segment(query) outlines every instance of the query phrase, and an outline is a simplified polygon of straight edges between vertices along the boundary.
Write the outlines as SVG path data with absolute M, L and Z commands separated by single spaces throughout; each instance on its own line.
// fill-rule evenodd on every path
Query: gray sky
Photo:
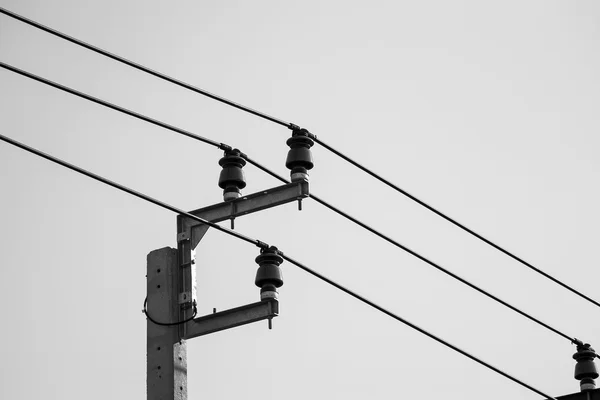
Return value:
M 598 299 L 597 232 L 600 223 L 598 169 L 600 82 L 600 5 L 594 1 L 412 2 L 209 2 L 0 0 L 1 6 L 144 65 L 304 127 L 402 187 L 565 282 Z M 140 311 L 145 294 L 145 255 L 156 248 L 176 245 L 175 215 L 4 144 L 0 144 L 1 223 L 0 336 L 0 397 L 14 399 L 56 398 L 67 399 L 145 398 L 145 320 Z M 264 322 L 192 340 L 188 344 L 188 387 L 190 399 L 303 399 L 307 398 L 380 399 L 448 397 L 454 399 L 535 399 L 539 397 L 285 263 L 285 285 L 280 289 L 281 313 L 270 332 Z M 579 391 L 573 376 L 573 345 L 484 297 L 308 200 L 300 213 L 293 204 L 236 220 L 236 230 L 276 245 L 291 256 L 479 357 L 554 396 Z M 218 150 L 58 91 L 0 69 L 0 133 L 187 210 L 220 202 Z M 600 310 L 515 263 L 316 146 L 311 191 L 431 259 L 563 331 L 600 347 Z M 0 15 L 0 60 L 109 101 L 235 147 L 283 175 L 289 130 L 152 78 Z M 256 301 L 254 247 L 212 230 L 197 249 L 200 314 Z M 247 194 L 278 185 L 277 181 L 247 166 Z

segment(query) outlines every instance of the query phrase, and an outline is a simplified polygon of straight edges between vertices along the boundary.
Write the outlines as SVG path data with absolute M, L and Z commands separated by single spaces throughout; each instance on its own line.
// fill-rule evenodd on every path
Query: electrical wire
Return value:
M 230 147 L 223 144 L 206 138 L 157 120 L 153 119 L 149 117 L 116 105 L 68 87 L 15 67 L 0 61 L 0 67 L 11 71 L 36 81 L 87 100 L 111 109 L 139 119 L 197 140 L 224 150 Z
M 370 306 L 375 309 L 412 328 L 434 340 L 459 353 L 514 382 L 548 399 L 555 400 L 555 398 L 539 390 L 457 347 L 393 313 L 360 295 L 309 268 L 278 250 L 277 252 L 287 261 L 321 280 Z M 179 214 L 196 220 L 252 244 L 262 248 L 270 247 L 263 242 L 252 239 L 190 214 L 144 194 L 140 193 L 95 174 L 84 169 L 45 153 L 0 134 L 1 140 L 41 157 L 127 193 Z M 146 310 L 147 302 L 146 298 L 143 311 L 150 320 L 159 325 L 178 325 L 186 322 L 191 319 L 174 323 L 162 323 L 151 319 Z
M 213 222 L 201 218 L 168 204 L 103 177 L 38 150 L 5 136 L 0 134 L 0 140 L 11 144 L 22 149 L 46 159 L 67 168 L 122 191 L 166 209 L 211 227 L 217 230 L 256 246 L 262 249 L 270 247 L 269 245 L 259 240 L 248 237 L 235 231 L 223 227 Z
M 8 10 L 0 7 L 1 13 L 24 23 L 104 56 L 171 83 L 254 115 L 291 129 L 298 129 L 297 125 L 282 120 L 232 101 L 161 73 L 70 36 Z M 554 277 L 474 231 L 392 183 L 332 147 L 321 140 L 315 135 L 310 133 L 310 137 L 321 146 L 388 186 L 444 219 L 499 251 L 548 279 L 595 305 L 600 307 L 600 303 Z
M 195 300 L 192 305 L 193 309 L 193 315 L 190 317 L 182 321 L 166 323 L 158 321 L 152 318 L 149 314 L 147 308 L 147 304 L 148 298 L 146 297 L 144 301 L 144 303 L 142 311 L 144 313 L 148 320 L 157 325 L 164 326 L 172 326 L 181 325 L 191 321 L 197 316 L 197 306 Z
M 577 339 L 547 324 L 492 294 L 432 261 L 373 228 L 355 218 L 313 194 L 310 194 L 310 198 L 327 208 L 377 236 L 422 261 L 471 288 L 493 300 L 519 314 L 558 335 L 574 343 Z M 283 182 L 289 183 L 288 180 L 269 170 L 255 161 L 246 156 L 247 162 Z
M 600 307 L 600 303 L 579 291 L 561 281 L 538 268 L 488 239 L 479 234 L 447 215 L 414 196 L 360 164 L 322 141 L 319 138 L 310 136 L 314 141 L 334 154 L 348 162 L 354 166 L 393 189 L 432 212 L 461 229 L 480 240 L 532 270 L 577 295 L 595 305 Z
M 525 317 L 543 327 L 572 342 L 576 341 L 577 339 L 562 332 L 514 306 L 461 277 L 444 268 L 440 265 L 430 260 L 371 227 L 346 213 L 313 194 L 309 196 L 322 205 L 395 246 L 453 278 L 495 301 Z M 121 107 L 107 102 L 38 76 L 1 62 L 0 67 L 4 68 L 66 92 L 131 116 L 184 135 L 191 138 L 213 145 L 221 149 L 231 147 L 227 145 L 199 136 L 187 131 Z M 247 162 L 284 183 L 290 183 L 288 180 L 268 169 L 243 153 L 241 155 Z
M 0 13 L 4 14 L 31 26 L 63 39 L 97 53 L 159 78 L 207 97 L 249 113 L 259 117 L 284 126 L 289 127 L 290 123 L 281 120 L 245 106 L 204 90 L 158 72 L 92 45 L 48 27 L 25 17 L 0 7 Z
M 451 349 L 497 373 L 534 392 L 549 399 L 557 400 L 551 396 L 508 374 L 486 362 L 457 347 L 422 328 L 397 315 L 360 295 L 353 291 L 311 269 L 290 257 L 280 252 L 280 254 L 284 259 L 308 273 L 362 302 L 396 320 L 404 324 Z

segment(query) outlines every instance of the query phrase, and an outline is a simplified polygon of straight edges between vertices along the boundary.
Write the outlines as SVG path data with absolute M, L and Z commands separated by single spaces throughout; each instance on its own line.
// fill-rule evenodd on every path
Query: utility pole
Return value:
M 196 280 L 195 249 L 210 227 L 182 215 L 177 217 L 177 249 L 167 247 L 150 252 L 147 257 L 147 298 L 143 308 L 147 318 L 147 400 L 187 400 L 187 359 L 186 340 L 227 329 L 267 319 L 271 330 L 271 320 L 279 315 L 278 288 L 284 283 L 279 265 L 284 261 L 274 247 L 262 249 L 256 260 L 258 267 L 255 283 L 260 289 L 260 301 L 199 317 L 196 314 Z M 301 200 L 309 196 L 308 171 L 313 165 L 310 149 L 314 143 L 305 130 L 296 128 L 287 143 L 291 147 L 285 164 L 291 171 L 291 183 L 244 196 L 240 192 L 246 185 L 242 168 L 245 164 L 244 156 L 238 149 L 227 149 L 219 162 L 223 168 L 219 180 L 219 185 L 223 190 L 224 202 L 192 211 L 193 215 L 211 222 L 230 220 L 232 229 L 235 218 L 298 200 L 300 210 Z
M 166 247 L 150 252 L 147 257 L 147 297 L 143 308 L 147 318 L 147 400 L 187 400 L 187 357 L 186 340 L 266 319 L 272 329 L 272 319 L 279 315 L 278 288 L 283 285 L 283 277 L 279 265 L 284 261 L 276 247 L 263 246 L 255 260 L 258 265 L 255 283 L 260 289 L 260 301 L 198 317 L 197 310 L 195 249 L 209 229 L 209 225 L 200 222 L 180 214 L 176 220 L 177 232 L 177 248 Z M 240 191 L 246 186 L 245 177 L 242 169 L 246 163 L 245 157 L 239 150 L 228 148 L 218 163 L 223 167 L 218 184 L 223 190 L 223 202 L 192 211 L 192 215 L 214 223 L 230 220 L 232 229 L 236 218 L 273 207 L 297 201 L 301 210 L 301 200 L 309 196 L 308 171 L 314 166 L 310 149 L 314 143 L 305 130 L 296 129 L 286 143 L 291 147 L 285 164 L 291 171 L 291 183 L 243 196 Z M 574 378 L 580 381 L 581 392 L 558 397 L 557 400 L 600 400 L 600 389 L 596 389 L 594 379 L 599 377 L 594 361 L 598 356 L 590 345 L 577 341 L 577 351 L 573 356 L 576 362 Z

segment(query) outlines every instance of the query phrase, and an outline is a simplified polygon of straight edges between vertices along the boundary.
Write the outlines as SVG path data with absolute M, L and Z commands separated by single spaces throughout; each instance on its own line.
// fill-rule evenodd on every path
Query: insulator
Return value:
M 255 261 L 259 266 L 255 280 L 255 285 L 261 288 L 261 300 L 278 298 L 278 293 L 277 288 L 283 286 L 283 275 L 279 265 L 283 262 L 283 258 L 277 253 L 277 248 L 272 246 L 268 249 L 263 250 L 260 255 L 256 257 Z
M 291 181 L 306 180 L 309 178 L 308 171 L 314 167 L 312 155 L 310 148 L 314 145 L 314 141 L 308 136 L 308 131 L 305 129 L 295 129 L 293 133 L 292 137 L 288 139 L 286 143 L 290 148 L 286 161 L 286 167 L 291 170 Z
M 240 151 L 236 149 L 225 151 L 224 157 L 219 160 L 219 165 L 223 167 L 222 171 L 221 171 L 218 184 L 223 190 L 224 188 L 223 195 L 225 201 L 233 200 L 238 198 L 242 195 L 240 189 L 243 189 L 246 185 L 245 175 L 242 169 L 245 166 L 246 162 L 240 155 Z
M 594 361 L 597 356 L 594 349 L 589 344 L 577 345 L 577 351 L 572 357 L 577 361 L 574 374 L 575 379 L 579 380 L 580 382 L 581 391 L 591 390 L 595 389 L 595 384 L 594 379 L 598 378 L 599 374 Z

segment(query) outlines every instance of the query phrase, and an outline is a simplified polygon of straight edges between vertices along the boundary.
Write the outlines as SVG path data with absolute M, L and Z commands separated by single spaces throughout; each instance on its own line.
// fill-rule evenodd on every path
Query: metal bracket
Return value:
M 186 333 L 183 339 L 188 339 L 255 322 L 266 319 L 271 319 L 277 316 L 279 309 L 277 300 L 272 300 L 258 302 L 227 310 L 197 318 L 191 321 L 186 324 Z
M 191 292 L 187 291 L 187 292 L 180 293 L 178 297 L 178 303 L 180 304 L 181 308 L 187 308 L 191 307 L 192 301 L 193 301 Z
M 177 242 L 180 243 L 190 239 L 190 234 L 189 230 L 187 230 L 177 234 Z
M 309 183 L 305 180 L 302 180 L 247 195 L 235 200 L 219 203 L 189 212 L 196 216 L 212 222 L 219 222 L 232 219 L 266 209 L 298 200 L 304 198 L 309 197 Z M 195 220 L 182 216 L 177 216 L 179 236 L 186 232 L 192 232 L 189 236 L 191 243 L 191 249 L 195 249 L 205 232 L 210 227 Z M 201 230 L 203 232 L 195 232 Z
M 298 200 L 309 196 L 309 184 L 307 180 L 301 180 L 245 196 L 234 200 L 220 203 L 189 212 L 205 220 L 213 222 L 220 222 Z M 196 298 L 196 269 L 194 257 L 194 250 L 210 227 L 189 217 L 178 215 L 177 220 L 178 261 L 179 265 L 180 283 L 177 301 L 180 309 L 180 320 L 186 320 L 192 316 L 191 303 L 186 298 L 193 302 Z M 272 320 L 278 313 L 278 303 L 274 301 L 267 301 L 252 304 L 198 318 L 179 326 L 179 334 L 181 338 L 190 338 L 246 324 L 264 319 Z

